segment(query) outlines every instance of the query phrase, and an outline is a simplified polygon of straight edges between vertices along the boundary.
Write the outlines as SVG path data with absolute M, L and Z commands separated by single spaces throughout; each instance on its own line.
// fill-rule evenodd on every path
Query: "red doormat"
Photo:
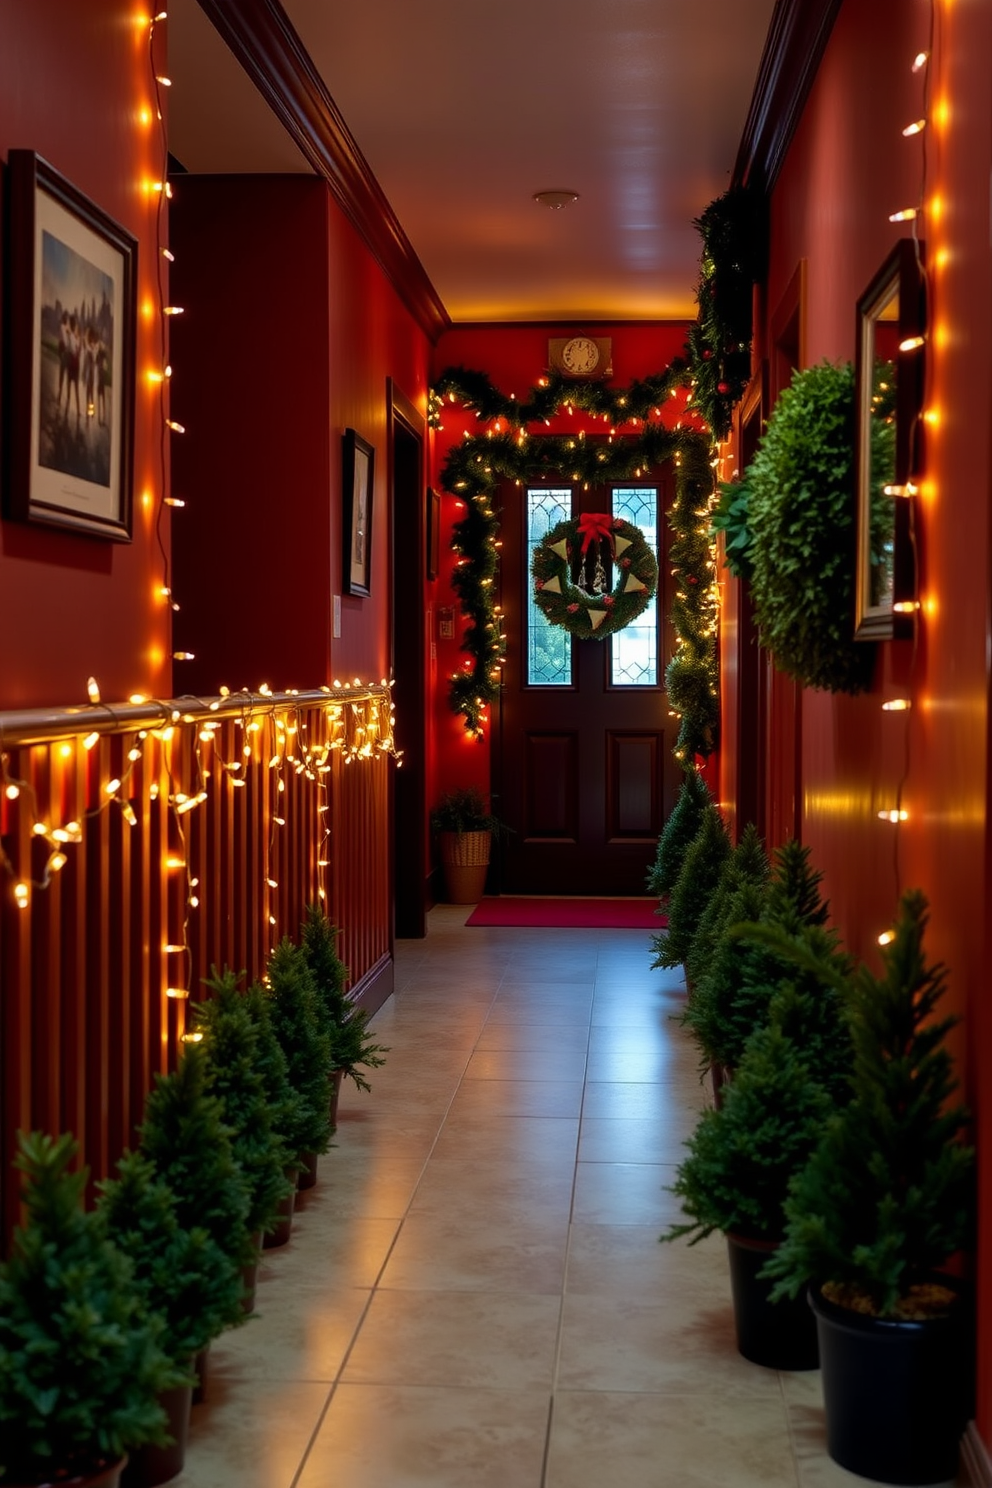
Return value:
M 466 922 L 466 926 L 565 928 L 575 927 L 594 928 L 627 928 L 657 930 L 667 927 L 667 916 L 656 914 L 658 900 L 643 898 L 520 897 L 501 896 L 483 898 Z

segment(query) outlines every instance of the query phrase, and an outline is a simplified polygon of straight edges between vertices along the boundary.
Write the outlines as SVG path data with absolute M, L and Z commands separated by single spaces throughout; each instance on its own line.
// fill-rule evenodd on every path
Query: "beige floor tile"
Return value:
M 495 1050 L 502 1051 L 515 1050 L 528 1052 L 551 1048 L 557 1051 L 585 1052 L 589 1042 L 589 1030 L 587 1026 L 553 1024 L 499 1023 L 487 1022 L 479 1037 L 476 1047 L 478 1051 Z
M 331 1484 L 349 1484 L 356 1488 L 540 1488 L 549 1404 L 546 1393 L 517 1390 L 441 1389 L 419 1386 L 340 1385 L 336 1391 L 302 1475 L 298 1488 L 327 1488 Z
M 577 1118 L 580 1112 L 583 1089 L 581 1080 L 536 1081 L 513 1079 L 466 1079 L 461 1083 L 450 1105 L 450 1116 L 454 1121 L 463 1116 L 526 1117 Z
M 796 1480 L 780 1398 L 774 1396 L 737 1402 L 704 1390 L 696 1394 L 558 1393 L 553 1410 L 546 1488 L 684 1488 L 795 1488 Z
M 523 1166 L 513 1159 L 491 1158 L 483 1163 L 435 1157 L 430 1163 L 415 1193 L 411 1207 L 411 1214 L 431 1214 L 440 1218 L 479 1215 L 497 1216 L 502 1220 L 542 1219 L 551 1216 L 569 1219 L 574 1179 L 571 1159 L 565 1165 L 543 1164 L 536 1171 L 533 1162 Z
M 344 1383 L 408 1384 L 413 1374 L 419 1384 L 548 1391 L 551 1381 L 560 1304 L 559 1297 L 540 1295 L 512 1296 L 474 1291 L 455 1292 L 377 1291 L 342 1376 Z
M 655 1083 L 589 1080 L 586 1085 L 583 1106 L 583 1116 L 592 1119 L 635 1119 L 644 1118 L 671 1123 L 674 1118 L 682 1118 L 684 1113 L 679 1102 L 674 1099 L 669 1086 Z
M 739 1396 L 781 1399 L 777 1374 L 747 1362 L 736 1351 L 728 1281 L 722 1288 L 686 1271 L 662 1299 L 565 1294 L 558 1380 L 558 1389 L 685 1393 L 704 1392 L 721 1400 Z
M 385 1112 L 373 1102 L 364 1109 L 346 1108 L 340 1111 L 334 1138 L 335 1150 L 346 1153 L 357 1152 L 381 1152 L 387 1156 L 426 1160 L 443 1125 L 443 1113 L 413 1113 L 398 1111 Z
M 568 1211 L 521 1220 L 508 1218 L 497 1205 L 484 1214 L 413 1214 L 404 1222 L 379 1283 L 386 1289 L 428 1291 L 475 1291 L 561 1295 L 568 1233 Z
M 571 1227 L 566 1277 L 567 1293 L 606 1297 L 623 1296 L 634 1298 L 665 1299 L 687 1287 L 698 1293 L 691 1305 L 694 1311 L 699 1305 L 699 1293 L 708 1298 L 729 1298 L 728 1268 L 725 1241 L 717 1235 L 691 1248 L 684 1242 L 661 1243 L 658 1224 L 631 1225 L 576 1222 Z
M 327 1216 L 328 1189 L 319 1195 L 314 1189 L 311 1208 L 295 1216 L 290 1240 L 287 1245 L 263 1252 L 263 1259 L 259 1271 L 259 1285 L 262 1290 L 277 1277 L 284 1286 L 292 1286 L 318 1278 L 331 1287 L 349 1287 L 368 1288 L 374 1285 L 398 1230 L 399 1220 L 336 1215 Z
M 685 1156 L 684 1144 L 696 1125 L 697 1114 L 669 1105 L 666 1109 L 665 1118 L 594 1118 L 584 1113 L 580 1131 L 579 1160 L 586 1162 L 617 1161 L 678 1163 Z
M 328 1395 L 328 1386 L 321 1383 L 289 1382 L 269 1383 L 240 1381 L 227 1387 L 219 1381 L 207 1402 L 194 1408 L 184 1471 L 172 1481 L 174 1488 L 290 1488 Z
M 585 1074 L 586 1056 L 585 1047 L 563 1048 L 549 1042 L 545 1047 L 510 1050 L 478 1050 L 471 1056 L 464 1073 L 468 1079 L 506 1079 L 540 1081 L 582 1081 Z
M 688 1058 L 689 1045 L 685 1044 L 686 1054 L 681 1056 L 679 1051 L 682 1040 L 680 1035 L 662 1022 L 650 1025 L 632 1026 L 619 1025 L 614 1023 L 593 1023 L 588 1030 L 588 1043 L 590 1056 L 601 1053 L 630 1051 L 636 1053 L 662 1050 L 675 1056 Z
M 244 1327 L 225 1333 L 211 1345 L 209 1387 L 211 1395 L 220 1381 L 233 1384 L 245 1380 L 266 1380 L 276 1383 L 298 1380 L 322 1381 L 330 1385 L 337 1376 L 372 1293 L 358 1288 L 333 1288 L 320 1276 L 310 1279 L 297 1278 L 294 1285 L 263 1286 L 257 1295 L 256 1312 Z
M 493 1161 L 511 1161 L 519 1165 L 522 1172 L 551 1172 L 559 1176 L 573 1173 L 580 1125 L 577 1119 L 533 1116 L 495 1116 L 451 1111 L 442 1128 L 433 1152 L 433 1158 L 473 1162 L 483 1165 Z
M 698 1076 L 682 1057 L 680 1051 L 668 1044 L 646 1049 L 629 1048 L 590 1051 L 586 1079 L 596 1083 L 662 1083 L 669 1087 L 673 1084 L 684 1085 L 690 1089 L 694 1079 L 698 1084 Z
M 425 1168 L 424 1159 L 392 1157 L 387 1151 L 358 1152 L 335 1147 L 320 1166 L 320 1181 L 305 1202 L 304 1209 L 308 1216 L 318 1204 L 336 1218 L 351 1216 L 373 1219 L 400 1219 L 407 1211 Z
M 675 1169 L 672 1165 L 631 1163 L 579 1162 L 576 1171 L 573 1212 L 576 1221 L 588 1223 L 647 1225 L 656 1224 L 659 1230 L 682 1220 L 681 1202 L 666 1189 L 674 1181 Z

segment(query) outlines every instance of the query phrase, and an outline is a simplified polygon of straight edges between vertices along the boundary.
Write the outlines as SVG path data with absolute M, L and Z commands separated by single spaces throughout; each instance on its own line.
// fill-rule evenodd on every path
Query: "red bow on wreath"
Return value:
M 615 520 L 610 513 L 582 513 L 578 519 L 578 529 L 582 539 L 581 554 L 585 556 L 592 541 L 605 539 L 609 544 L 611 552 L 615 556 L 614 532 Z

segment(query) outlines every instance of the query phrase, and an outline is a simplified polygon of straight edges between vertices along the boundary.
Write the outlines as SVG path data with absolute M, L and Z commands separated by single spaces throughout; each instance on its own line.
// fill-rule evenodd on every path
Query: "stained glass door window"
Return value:
M 611 637 L 611 685 L 615 687 L 658 686 L 658 633 L 657 600 L 656 595 L 639 617 Z M 640 529 L 649 547 L 658 555 L 658 490 L 654 487 L 614 488 L 612 499 L 613 516 L 622 518 Z
M 527 595 L 527 686 L 571 686 L 573 681 L 571 637 L 565 630 L 550 623 L 534 601 L 533 584 L 529 570 L 530 553 L 552 527 L 561 521 L 571 519 L 572 492 L 570 488 L 552 489 L 542 487 L 526 489 L 526 555 L 528 566 L 524 581 Z

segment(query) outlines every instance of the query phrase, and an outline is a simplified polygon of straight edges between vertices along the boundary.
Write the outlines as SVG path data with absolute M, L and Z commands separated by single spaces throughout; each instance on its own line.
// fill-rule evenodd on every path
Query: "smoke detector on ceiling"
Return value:
M 557 211 L 572 204 L 579 199 L 579 193 L 571 190 L 560 190 L 544 190 L 533 193 L 533 200 L 553 211 Z

